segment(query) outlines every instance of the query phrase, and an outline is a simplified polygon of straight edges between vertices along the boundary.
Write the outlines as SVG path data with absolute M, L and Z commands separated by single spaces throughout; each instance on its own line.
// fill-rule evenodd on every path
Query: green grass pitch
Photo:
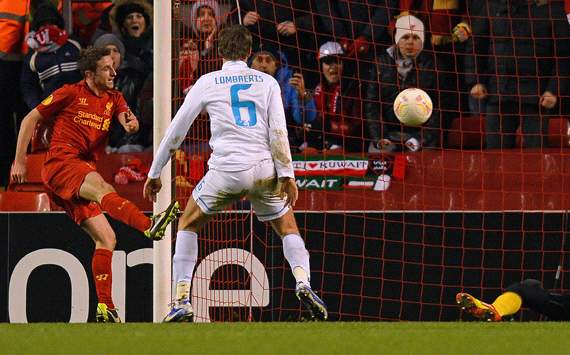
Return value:
M 0 354 L 165 354 L 390 354 L 570 354 L 570 323 L 511 322 L 507 323 L 443 322 L 439 323 L 423 322 L 329 322 L 325 323 L 226 323 L 204 324 L 153 324 L 149 323 L 107 324 L 0 324 Z

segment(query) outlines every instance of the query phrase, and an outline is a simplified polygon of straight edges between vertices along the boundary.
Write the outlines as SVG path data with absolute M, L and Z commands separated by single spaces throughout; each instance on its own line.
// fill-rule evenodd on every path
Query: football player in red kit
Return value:
M 115 233 L 101 210 L 107 211 L 110 216 L 138 230 L 151 240 L 159 240 L 163 237 L 166 227 L 176 216 L 179 207 L 176 200 L 161 214 L 148 218 L 130 201 L 118 195 L 114 188 L 103 179 L 96 169 L 95 163 L 104 150 L 112 121 L 117 120 L 128 133 L 136 133 L 139 127 L 137 118 L 132 114 L 121 93 L 113 89 L 113 81 L 116 75 L 109 50 L 91 47 L 82 52 L 78 65 L 85 79 L 75 84 L 65 85 L 46 98 L 24 118 L 19 133 L 15 159 L 11 171 L 11 179 L 18 184 L 26 181 L 26 150 L 37 122 L 43 119 L 53 121 L 53 133 L 42 171 L 42 178 L 47 191 L 53 201 L 64 209 L 69 216 L 90 235 L 95 244 L 95 250 L 92 261 L 92 270 L 99 302 L 96 318 L 100 322 L 120 322 L 111 294 L 112 285 L 111 260 L 116 241 Z

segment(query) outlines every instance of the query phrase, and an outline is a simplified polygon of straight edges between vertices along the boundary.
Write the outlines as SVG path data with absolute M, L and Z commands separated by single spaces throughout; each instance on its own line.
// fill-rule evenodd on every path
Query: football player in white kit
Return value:
M 236 25 L 225 29 L 219 33 L 218 51 L 224 61 L 222 70 L 203 75 L 190 90 L 162 140 L 149 172 L 144 188 L 144 197 L 154 200 L 161 187 L 160 172 L 186 136 L 187 131 L 198 114 L 204 109 L 209 113 L 212 136 L 210 142 L 212 153 L 208 162 L 209 170 L 193 191 L 179 223 L 173 260 L 173 286 L 176 290 L 176 298 L 164 322 L 177 322 L 192 321 L 193 313 L 189 297 L 192 278 L 198 254 L 197 232 L 215 213 L 219 212 L 228 204 L 245 196 L 249 199 L 260 221 L 268 221 L 282 239 L 284 255 L 290 266 L 296 281 L 296 295 L 315 320 L 326 320 L 328 315 L 325 303 L 312 291 L 309 281 L 310 277 L 309 254 L 301 237 L 291 208 L 296 202 L 298 193 L 295 181 L 287 133 L 285 116 L 279 84 L 272 76 L 247 67 L 245 62 L 251 51 L 252 37 L 244 26 Z

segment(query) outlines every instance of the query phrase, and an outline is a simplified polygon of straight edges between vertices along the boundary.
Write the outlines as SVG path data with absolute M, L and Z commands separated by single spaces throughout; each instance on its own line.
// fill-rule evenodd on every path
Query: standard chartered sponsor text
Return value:
M 83 125 L 91 127 L 98 129 L 101 129 L 104 118 L 101 116 L 95 114 L 82 111 L 78 111 L 76 116 L 73 119 L 74 122 Z

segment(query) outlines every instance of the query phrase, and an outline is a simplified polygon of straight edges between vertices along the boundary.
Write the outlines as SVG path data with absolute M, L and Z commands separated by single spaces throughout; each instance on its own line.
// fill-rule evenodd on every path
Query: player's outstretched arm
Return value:
M 156 194 L 160 191 L 161 187 L 160 175 L 163 168 L 178 148 L 184 139 L 190 127 L 198 114 L 202 111 L 203 105 L 201 98 L 204 88 L 200 78 L 188 93 L 183 104 L 178 111 L 168 128 L 163 138 L 155 155 L 144 186 L 143 192 L 143 196 L 154 202 L 156 199 Z
M 291 154 L 288 138 L 285 115 L 282 101 L 280 88 L 277 81 L 271 88 L 269 105 L 268 109 L 269 137 L 271 153 L 277 174 L 280 179 L 287 177 L 294 178 Z
M 11 170 L 11 180 L 17 183 L 24 183 L 26 180 L 27 171 L 26 164 L 26 152 L 34 131 L 37 124 L 43 117 L 37 109 L 34 109 L 26 115 L 21 124 L 18 136 L 15 158 Z

